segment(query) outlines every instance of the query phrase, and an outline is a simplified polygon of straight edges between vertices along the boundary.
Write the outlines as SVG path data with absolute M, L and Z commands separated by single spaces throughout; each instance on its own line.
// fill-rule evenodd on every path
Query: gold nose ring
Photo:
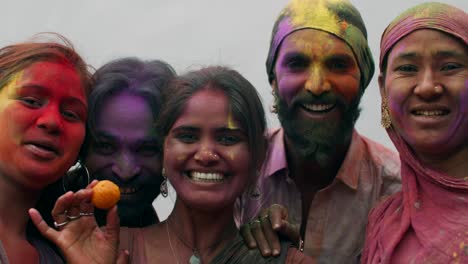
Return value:
M 434 88 L 435 92 L 437 93 L 441 93 L 442 91 L 442 87 L 438 85 L 437 84 Z

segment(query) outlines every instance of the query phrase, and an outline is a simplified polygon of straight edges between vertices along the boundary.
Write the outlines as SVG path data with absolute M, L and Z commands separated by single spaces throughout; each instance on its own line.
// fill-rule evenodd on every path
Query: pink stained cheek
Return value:
M 343 85 L 335 85 L 335 91 L 343 98 L 344 98 L 347 103 L 350 103 L 358 95 L 359 87 L 359 75 L 351 77 L 344 79 L 340 82 Z
M 291 103 L 295 96 L 300 92 L 303 85 L 300 79 L 296 76 L 286 75 L 287 76 L 282 76 L 280 80 L 278 80 L 278 91 L 280 98 L 286 101 L 288 105 Z
M 393 125 L 397 130 L 400 130 L 399 133 L 403 133 L 410 132 L 411 128 L 408 123 L 404 121 L 406 115 L 404 103 L 405 98 L 405 94 L 397 89 L 398 83 L 393 83 L 391 82 L 386 84 L 386 87 L 392 87 L 387 89 L 387 93 L 388 105 Z

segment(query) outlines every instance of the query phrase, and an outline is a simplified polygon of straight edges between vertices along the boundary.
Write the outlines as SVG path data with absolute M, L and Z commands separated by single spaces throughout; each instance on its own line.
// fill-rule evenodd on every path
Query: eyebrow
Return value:
M 405 52 L 398 54 L 395 58 L 395 60 L 407 60 L 414 59 L 420 57 L 420 55 L 419 55 L 415 52 Z
M 298 59 L 309 60 L 309 57 L 305 54 L 301 52 L 293 51 L 289 51 L 291 52 L 287 52 L 283 57 L 283 61 L 286 61 L 294 59 Z
M 240 128 L 236 128 L 220 127 L 221 128 L 217 128 L 214 130 L 218 133 L 229 132 L 237 132 L 244 133 L 244 130 Z M 180 126 L 173 129 L 171 129 L 175 132 L 180 131 L 185 131 L 196 132 L 200 131 L 200 129 L 196 127 L 190 126 Z
M 17 88 L 25 89 L 36 90 L 41 94 L 47 94 L 47 90 L 49 90 L 43 86 L 32 83 L 27 83 L 22 85 L 21 85 Z M 87 105 L 83 101 L 76 97 L 68 96 L 65 99 L 65 101 L 72 103 L 76 103 L 87 109 Z
M 440 50 L 435 53 L 436 58 L 437 57 L 442 57 L 459 58 L 464 56 L 464 54 L 456 51 L 446 50 L 444 50 L 440 51 Z M 421 56 L 416 52 L 406 52 L 408 53 L 404 53 L 398 54 L 396 58 L 394 59 L 405 60 L 409 60 L 418 58 Z
M 199 129 L 193 126 L 189 126 L 181 125 L 183 126 L 179 126 L 172 129 L 170 130 L 177 132 L 175 131 L 183 130 L 192 131 L 194 132 L 199 130 Z
M 335 54 L 329 54 L 331 55 L 327 56 L 327 58 L 338 59 L 349 60 L 354 61 L 354 56 L 349 55 L 351 54 L 341 53 L 337 53 Z
M 155 137 L 147 137 L 149 138 L 140 139 L 142 140 L 137 140 L 137 142 L 136 143 L 140 145 L 151 144 L 156 144 L 158 143 L 158 139 Z
M 108 140 L 113 141 L 117 140 L 117 137 L 105 131 L 97 131 L 96 134 L 96 139 L 99 140 Z
M 449 58 L 461 58 L 465 56 L 465 54 L 463 53 L 451 50 L 444 50 L 440 51 L 437 51 L 435 54 L 436 57 Z
M 216 129 L 216 131 L 221 133 L 230 132 L 235 132 L 244 133 L 244 130 L 240 128 L 234 128 L 223 127 Z

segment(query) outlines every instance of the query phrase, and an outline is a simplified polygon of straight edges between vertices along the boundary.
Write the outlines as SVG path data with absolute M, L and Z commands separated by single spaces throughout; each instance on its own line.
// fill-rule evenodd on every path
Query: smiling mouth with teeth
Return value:
M 417 116 L 431 117 L 442 116 L 449 114 L 449 111 L 445 110 L 415 110 L 417 111 L 412 111 L 413 114 Z
M 199 172 L 193 171 L 187 174 L 190 179 L 197 182 L 220 182 L 224 181 L 225 176 L 223 174 L 219 173 L 214 173 L 216 172 L 211 173 Z
M 301 105 L 306 111 L 313 112 L 328 112 L 332 110 L 335 106 L 337 104 L 303 104 Z

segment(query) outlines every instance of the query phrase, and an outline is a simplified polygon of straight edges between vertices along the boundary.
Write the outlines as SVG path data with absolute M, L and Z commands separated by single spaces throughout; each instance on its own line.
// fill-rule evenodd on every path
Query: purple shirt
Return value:
M 364 243 L 368 212 L 377 202 L 391 194 L 399 191 L 401 187 L 400 170 L 400 162 L 397 154 L 385 147 L 358 134 L 357 131 L 353 131 L 351 144 L 344 160 L 334 180 L 330 185 L 316 193 L 309 210 L 305 235 L 305 253 L 310 256 L 316 257 L 319 262 L 334 263 L 343 263 L 358 262 Z M 274 129 L 268 133 L 269 147 L 266 160 L 261 170 L 255 190 L 245 193 L 236 204 L 234 216 L 237 224 L 245 224 L 258 215 L 261 209 L 276 203 L 281 204 L 288 209 L 289 217 L 289 222 L 299 226 L 302 219 L 302 208 L 301 195 L 294 181 L 289 177 L 285 146 L 283 129 Z

